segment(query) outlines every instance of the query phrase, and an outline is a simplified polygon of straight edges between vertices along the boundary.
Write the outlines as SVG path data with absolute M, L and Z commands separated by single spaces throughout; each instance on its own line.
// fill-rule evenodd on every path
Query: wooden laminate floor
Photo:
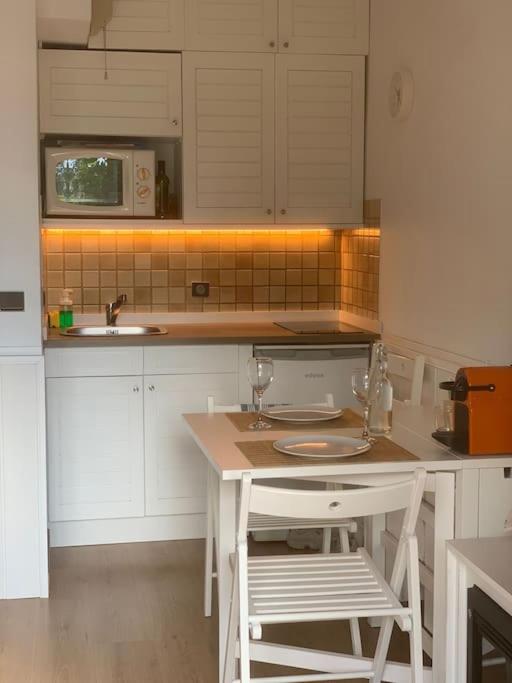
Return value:
M 198 541 L 170 542 L 55 549 L 51 551 L 51 597 L 49 601 L 36 600 L 0 601 L 0 683 L 217 683 L 217 624 L 215 618 L 205 619 L 202 615 L 203 542 Z M 320 625 L 270 626 L 264 633 L 267 640 L 349 652 L 349 631 L 345 622 Z M 393 637 L 392 654 L 394 659 L 404 661 L 408 659 L 408 640 L 398 630 Z M 371 654 L 375 645 L 377 632 L 363 624 L 364 654 Z M 259 664 L 254 667 L 254 675 L 283 673 L 283 670 Z M 283 545 L 272 543 L 263 547 L 258 543 L 258 552 L 283 552 Z

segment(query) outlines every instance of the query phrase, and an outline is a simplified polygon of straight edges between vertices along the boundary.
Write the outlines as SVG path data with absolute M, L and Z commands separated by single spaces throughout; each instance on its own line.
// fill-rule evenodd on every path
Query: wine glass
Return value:
M 269 429 L 272 425 L 264 421 L 262 417 L 262 399 L 265 391 L 274 379 L 273 374 L 274 371 L 272 359 L 267 357 L 249 358 L 247 365 L 248 379 L 257 397 L 258 403 L 258 416 L 257 421 L 249 425 L 250 430 L 258 430 Z
M 369 440 L 369 377 L 370 373 L 368 368 L 360 368 L 354 370 L 352 373 L 352 391 L 355 397 L 363 407 L 363 429 L 362 438 Z

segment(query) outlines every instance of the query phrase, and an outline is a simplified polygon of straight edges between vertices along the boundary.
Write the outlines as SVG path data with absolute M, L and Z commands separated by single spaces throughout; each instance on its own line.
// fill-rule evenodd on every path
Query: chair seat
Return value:
M 276 530 L 283 529 L 302 529 L 347 528 L 347 530 L 355 532 L 358 529 L 356 523 L 351 520 L 341 520 L 323 519 L 319 520 L 303 519 L 298 519 L 287 517 L 277 517 L 255 513 L 250 513 L 248 523 L 248 531 L 260 531 L 272 529 Z
M 381 616 L 408 617 L 411 613 L 409 608 L 404 608 L 390 589 L 369 556 L 363 548 L 354 553 L 343 554 L 286 555 L 282 556 L 248 558 L 249 609 L 249 619 L 252 624 L 343 619 L 373 615 Z

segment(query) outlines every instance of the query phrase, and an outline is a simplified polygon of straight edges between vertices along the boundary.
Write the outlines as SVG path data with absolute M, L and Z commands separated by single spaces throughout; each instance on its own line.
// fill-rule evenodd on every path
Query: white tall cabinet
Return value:
M 37 84 L 36 0 L 25 1 L 2 4 L 0 27 L 0 82 L 2 86 L 2 100 L 0 108 L 0 126 L 4 132 L 0 165 L 2 181 L 0 185 L 0 292 L 22 292 L 24 301 L 20 311 L 0 310 L 0 599 L 44 597 L 48 596 L 48 577 L 44 400 L 44 377 L 41 334 L 41 300 L 39 228 Z

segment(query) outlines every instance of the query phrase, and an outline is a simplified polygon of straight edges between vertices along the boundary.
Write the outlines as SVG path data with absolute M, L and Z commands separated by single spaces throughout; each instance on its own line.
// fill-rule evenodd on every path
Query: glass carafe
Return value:
M 368 392 L 369 412 L 369 429 L 370 433 L 378 435 L 385 435 L 390 433 L 392 428 L 393 387 L 388 375 L 388 359 L 386 350 L 384 345 L 380 342 L 376 344 L 374 354 L 374 365 L 371 373 Z

